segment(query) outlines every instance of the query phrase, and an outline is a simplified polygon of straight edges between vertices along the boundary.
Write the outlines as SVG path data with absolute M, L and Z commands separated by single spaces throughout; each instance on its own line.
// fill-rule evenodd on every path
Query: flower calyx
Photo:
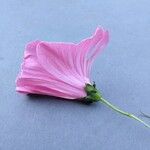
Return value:
M 85 96 L 85 101 L 88 102 L 92 102 L 90 103 L 100 101 L 101 97 L 102 97 L 100 92 L 96 89 L 96 86 L 95 81 L 93 85 L 89 84 L 86 84 L 85 88 L 84 88 L 87 94 L 86 98 Z

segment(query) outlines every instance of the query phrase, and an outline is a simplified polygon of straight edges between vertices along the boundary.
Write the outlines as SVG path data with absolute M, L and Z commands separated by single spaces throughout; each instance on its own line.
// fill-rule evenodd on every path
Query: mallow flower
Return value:
M 108 43 L 109 37 L 108 31 L 101 28 L 97 28 L 94 34 L 90 37 L 81 41 L 81 42 L 77 44 L 73 43 L 55 42 L 35 41 L 28 44 L 25 49 L 23 62 L 21 66 L 21 70 L 16 80 L 16 91 L 23 93 L 30 94 L 37 94 L 48 95 L 67 99 L 74 100 L 81 100 L 87 102 L 101 102 L 117 112 L 123 115 L 127 116 L 136 120 L 144 124 L 145 126 L 150 127 L 150 126 L 140 119 L 134 115 L 124 111 L 113 105 L 102 97 L 101 93 L 97 89 L 95 83 L 92 83 L 90 75 L 91 69 L 92 64 L 98 54 L 102 52 L 102 51 Z

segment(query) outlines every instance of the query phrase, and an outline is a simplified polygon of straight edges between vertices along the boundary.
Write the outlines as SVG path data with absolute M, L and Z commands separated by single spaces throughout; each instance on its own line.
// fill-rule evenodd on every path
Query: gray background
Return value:
M 150 0 L 117 0 L 103 1 L 97 0 L 93 1 L 89 0 L 14 0 L 0 0 L 0 7 L 0 150 L 82 150 L 127 150 L 131 149 L 138 150 L 150 150 L 150 130 L 137 122 L 117 114 L 103 105 L 97 103 L 90 105 L 86 105 L 77 102 L 61 100 L 45 96 L 28 96 L 19 94 L 15 92 L 15 79 L 18 74 L 23 55 L 24 47 L 27 42 L 38 39 L 40 40 L 55 41 L 78 42 L 82 39 L 90 36 L 98 25 L 104 26 L 110 33 L 110 41 L 108 46 L 94 64 L 92 72 L 92 78 L 97 84 L 98 89 L 101 89 L 104 97 L 108 99 L 113 103 L 128 111 L 138 115 L 140 110 L 150 114 L 150 21 Z M 150 120 L 143 119 L 150 123 Z

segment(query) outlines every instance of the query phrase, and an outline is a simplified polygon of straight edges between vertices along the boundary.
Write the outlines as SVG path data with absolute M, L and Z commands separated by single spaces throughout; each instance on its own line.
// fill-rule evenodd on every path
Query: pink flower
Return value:
M 150 126 L 140 119 L 134 115 L 130 113 L 123 111 L 117 107 L 113 105 L 101 96 L 100 92 L 96 89 L 95 84 L 91 84 L 90 76 L 91 66 L 95 58 L 104 48 L 108 42 L 108 32 L 101 28 L 97 28 L 95 33 L 93 36 L 82 41 L 79 44 L 58 42 L 50 42 L 38 41 L 32 42 L 28 44 L 25 50 L 23 63 L 21 69 L 21 71 L 17 78 L 16 83 L 16 91 L 28 94 L 31 93 L 36 94 L 40 94 L 54 96 L 69 99 L 82 99 L 82 98 L 86 101 L 92 102 L 99 101 L 106 105 L 115 111 L 121 114 L 136 120 L 144 124 L 145 126 L 150 128 Z
M 16 91 L 24 93 L 33 93 L 38 94 L 49 95 L 69 99 L 75 99 L 82 98 L 87 96 L 85 89 L 86 84 L 91 84 L 90 77 L 90 72 L 92 63 L 97 55 L 102 51 L 108 42 L 108 32 L 101 28 L 97 28 L 93 36 L 82 41 L 78 44 L 71 43 L 55 42 L 50 42 L 38 41 L 32 42 L 27 45 L 25 50 L 23 63 L 21 69 L 21 71 L 17 78 L 16 83 Z

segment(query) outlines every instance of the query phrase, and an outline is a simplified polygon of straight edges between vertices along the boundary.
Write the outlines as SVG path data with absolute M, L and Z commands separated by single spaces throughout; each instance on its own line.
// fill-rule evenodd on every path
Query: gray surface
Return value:
M 0 150 L 82 150 L 127 150 L 131 149 L 138 150 L 150 150 L 150 130 L 135 121 L 129 119 L 121 116 L 102 105 L 98 103 L 87 105 L 75 102 L 59 100 L 51 97 L 29 97 L 15 92 L 15 79 L 20 67 L 20 64 L 22 60 L 24 47 L 27 42 L 37 39 L 52 41 L 64 41 L 77 42 L 93 33 L 97 25 L 102 25 L 110 31 L 110 42 L 108 47 L 95 63 L 93 67 L 92 77 L 96 82 L 98 87 L 102 92 L 104 97 L 108 99 L 113 103 L 130 112 L 139 114 L 139 109 L 150 114 L 150 22 L 150 0 L 117 0 L 103 1 L 97 0 L 93 2 L 90 0 L 53 0 L 40 0 L 1 0 L 0 11 L 0 103 Z M 146 121 L 150 123 L 150 119 Z

